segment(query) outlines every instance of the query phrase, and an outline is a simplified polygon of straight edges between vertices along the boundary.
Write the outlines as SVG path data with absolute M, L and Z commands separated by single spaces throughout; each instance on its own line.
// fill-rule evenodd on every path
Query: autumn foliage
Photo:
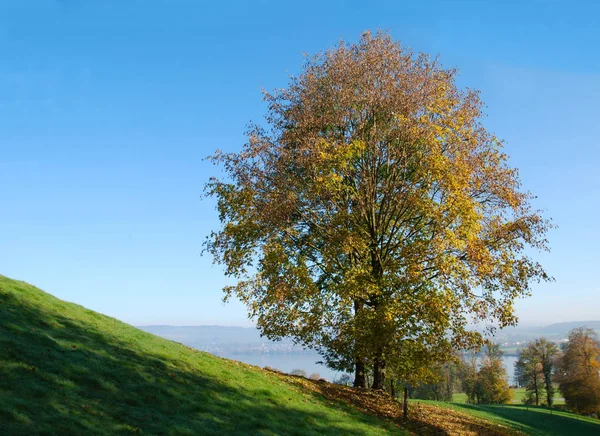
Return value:
M 508 384 L 506 372 L 502 360 L 502 353 L 497 345 L 488 345 L 479 365 L 474 356 L 470 361 L 464 360 L 461 365 L 460 369 L 463 382 L 463 388 L 467 396 L 467 402 L 475 404 L 502 404 L 511 402 L 513 395 Z
M 570 332 L 569 341 L 557 365 L 556 378 L 559 384 L 559 388 L 569 408 L 579 413 L 586 414 L 597 414 L 600 418 L 600 345 L 593 330 L 581 328 Z
M 434 58 L 409 51 L 384 33 L 365 33 L 357 44 L 342 44 L 308 59 L 299 75 L 291 79 L 288 88 L 264 93 L 268 108 L 265 126 L 254 125 L 248 132 L 248 141 L 239 153 L 216 152 L 211 159 L 225 171 L 225 177 L 210 179 L 206 194 L 216 197 L 222 226 L 207 239 L 206 248 L 238 283 L 225 289 L 226 297 L 235 296 L 245 303 L 261 331 L 270 338 L 292 337 L 305 346 L 318 349 L 332 368 L 355 372 L 355 386 L 365 386 L 365 373 L 372 373 L 373 388 L 383 388 L 386 374 L 407 373 L 448 356 L 453 350 L 482 344 L 482 334 L 469 328 L 473 320 L 503 326 L 516 323 L 512 302 L 530 292 L 530 282 L 549 279 L 542 267 L 529 256 L 530 248 L 545 250 L 549 222 L 530 206 L 532 196 L 522 189 L 516 170 L 510 167 L 501 142 L 481 125 L 482 103 L 476 91 L 456 87 L 456 70 L 444 69 Z

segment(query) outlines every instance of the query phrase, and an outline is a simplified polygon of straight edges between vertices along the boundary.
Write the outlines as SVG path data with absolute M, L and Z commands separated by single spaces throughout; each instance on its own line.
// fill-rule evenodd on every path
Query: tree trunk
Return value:
M 365 364 L 363 359 L 359 357 L 356 357 L 355 362 L 355 376 L 353 386 L 360 388 L 366 388 L 365 368 Z
M 408 420 L 408 388 L 406 385 L 404 388 L 403 411 L 403 416 L 404 420 Z
M 366 379 L 366 372 L 365 363 L 363 358 L 359 356 L 359 344 L 357 344 L 355 338 L 355 376 L 353 386 L 356 388 L 367 388 Z M 363 301 L 358 300 L 354 300 L 354 305 L 355 317 L 363 309 L 364 305 Z
M 390 391 L 392 398 L 396 398 L 395 384 L 395 380 L 391 379 L 393 380 L 390 380 Z
M 551 407 L 553 406 L 554 392 L 554 388 L 552 384 L 551 373 L 551 368 L 545 367 L 544 370 L 544 377 L 546 392 L 548 406 Z
M 537 378 L 537 374 L 534 374 L 533 380 L 534 382 L 534 390 L 535 396 L 536 406 L 539 406 L 539 396 Z
M 374 362 L 373 375 L 373 382 L 372 389 L 378 389 L 376 390 L 384 389 L 385 381 L 385 360 L 381 348 L 379 348 L 376 355 Z
M 554 389 L 551 383 L 550 381 L 550 383 L 546 383 L 546 392 L 548 408 L 553 406 Z
M 380 390 L 385 388 L 385 359 L 383 355 L 383 350 L 380 344 L 376 349 L 373 367 L 373 380 L 372 389 Z M 372 276 L 375 282 L 378 286 L 381 285 L 381 281 L 383 274 L 383 270 L 378 251 L 378 247 L 375 242 L 371 248 L 371 258 Z M 379 297 L 375 297 L 371 299 L 374 311 L 378 313 L 379 307 Z M 374 333 L 380 336 L 382 326 L 379 324 L 375 326 Z M 373 241 L 376 240 L 374 232 L 373 235 Z M 379 319 L 378 323 L 382 323 Z

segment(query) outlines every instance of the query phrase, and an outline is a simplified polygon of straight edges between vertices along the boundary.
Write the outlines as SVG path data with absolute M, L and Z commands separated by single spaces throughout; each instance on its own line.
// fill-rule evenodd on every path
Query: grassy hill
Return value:
M 448 410 L 466 413 L 474 417 L 504 425 L 528 435 L 539 436 L 555 436 L 559 435 L 572 436 L 579 436 L 600 435 L 600 419 L 580 416 L 556 409 L 552 410 L 539 406 L 509 405 L 475 405 L 456 403 L 446 403 L 443 407 Z M 424 405 L 440 405 L 440 403 L 414 400 Z
M 73 304 L 63 302 L 27 284 L 0 276 L 0 434 L 111 434 L 143 432 L 153 434 L 338 434 L 371 435 L 399 433 L 399 429 L 390 423 L 341 404 L 331 407 L 328 400 L 314 392 L 289 383 L 268 372 L 238 362 L 225 360 L 149 334 L 118 321 Z
M 0 276 L 0 434 L 21 435 L 50 434 L 178 434 L 337 435 L 436 434 L 509 435 L 530 428 L 498 414 L 437 404 L 411 404 L 411 422 L 402 424 L 400 406 L 385 394 L 373 392 L 360 393 L 353 389 L 272 372 L 238 362 L 219 358 L 149 334 L 114 319 L 57 299 L 30 285 Z

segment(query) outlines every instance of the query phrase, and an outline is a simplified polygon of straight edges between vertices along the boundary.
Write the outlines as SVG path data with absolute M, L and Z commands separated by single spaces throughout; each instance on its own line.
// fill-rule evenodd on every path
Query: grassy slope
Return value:
M 0 434 L 112 434 L 138 432 L 157 434 L 338 434 L 359 435 L 402 434 L 401 430 L 386 421 L 360 412 L 355 408 L 328 400 L 320 394 L 255 367 L 215 357 L 157 337 L 79 306 L 61 301 L 27 284 L 0 276 Z
M 581 416 L 568 412 L 557 410 L 551 410 L 544 407 L 517 405 L 475 405 L 455 403 L 444 403 L 429 401 L 414 400 L 414 403 L 437 406 L 459 412 L 466 413 L 474 417 L 506 426 L 529 435 L 540 436 L 556 436 L 560 435 L 575 436 L 600 435 L 600 420 Z

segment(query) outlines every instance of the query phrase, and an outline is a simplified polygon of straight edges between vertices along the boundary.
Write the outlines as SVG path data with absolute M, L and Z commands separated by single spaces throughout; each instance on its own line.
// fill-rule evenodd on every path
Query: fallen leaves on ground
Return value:
M 359 389 L 333 384 L 323 380 L 315 381 L 299 376 L 286 375 L 277 371 L 272 371 L 287 382 L 321 395 L 329 401 L 351 405 L 365 413 L 389 420 L 398 426 L 416 435 L 499 436 L 513 436 L 523 434 L 510 428 L 481 419 L 450 409 L 427 404 L 419 404 L 412 401 L 409 405 L 409 422 L 404 422 L 403 417 L 402 404 L 391 398 L 386 392 Z

